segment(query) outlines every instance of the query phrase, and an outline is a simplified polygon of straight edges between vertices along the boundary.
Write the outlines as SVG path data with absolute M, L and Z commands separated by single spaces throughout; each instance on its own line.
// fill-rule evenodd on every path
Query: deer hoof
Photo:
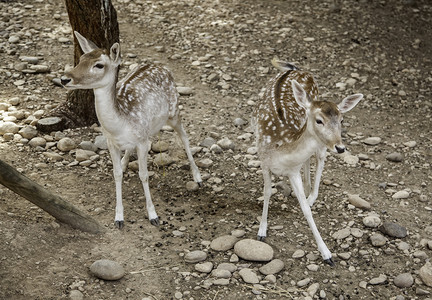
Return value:
M 153 219 L 150 220 L 150 223 L 155 226 L 159 226 L 160 224 L 158 216 L 157 218 Z
M 324 262 L 332 267 L 336 266 L 335 265 L 335 263 L 334 263 L 332 258 L 330 258 L 325 260 L 324 261 Z
M 197 183 L 200 188 L 203 187 L 203 182 L 201 181 L 199 182 L 197 182 Z
M 124 226 L 124 221 L 115 221 L 115 227 L 119 229 L 122 229 Z
M 259 236 L 258 234 L 257 239 L 259 241 L 264 242 L 266 237 L 264 236 Z

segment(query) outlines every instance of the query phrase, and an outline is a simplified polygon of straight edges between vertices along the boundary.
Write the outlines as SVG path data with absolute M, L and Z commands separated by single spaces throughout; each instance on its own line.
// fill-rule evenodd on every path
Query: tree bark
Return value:
M 76 229 L 92 233 L 101 233 L 104 231 L 102 226 L 98 222 L 57 195 L 52 194 L 41 186 L 21 174 L 8 164 L 0 160 L 0 183 L 36 205 L 54 217 L 61 222 L 67 224 Z
M 109 50 L 114 43 L 119 41 L 119 28 L 117 20 L 117 13 L 110 0 L 65 0 L 70 23 L 73 31 L 77 31 L 100 47 Z M 59 117 L 60 119 L 54 128 L 58 130 L 88 126 L 97 123 L 97 117 L 95 112 L 94 99 L 94 95 L 92 90 L 73 90 L 68 92 L 66 101 L 48 113 L 43 117 Z M 80 57 L 83 53 L 74 35 L 74 65 L 78 65 Z M 40 131 L 48 132 L 52 130 L 53 126 L 45 127 L 43 122 L 36 125 Z

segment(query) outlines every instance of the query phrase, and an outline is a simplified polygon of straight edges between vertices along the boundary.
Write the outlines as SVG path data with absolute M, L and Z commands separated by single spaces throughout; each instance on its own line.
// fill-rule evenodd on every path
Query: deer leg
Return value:
M 148 182 L 148 178 L 149 178 L 147 165 L 148 147 L 148 140 L 143 143 L 137 146 L 137 152 L 139 167 L 139 176 L 142 182 L 145 196 L 146 200 L 146 206 L 149 219 L 152 225 L 159 226 L 159 219 L 155 210 L 151 197 L 150 190 Z
M 115 221 L 115 226 L 120 229 L 124 226 L 123 206 L 122 201 L 122 184 L 123 172 L 121 166 L 121 150 L 114 145 L 108 140 L 107 142 L 109 150 L 113 165 L 113 173 L 115 182 L 116 192 L 116 198 Z
M 202 186 L 202 181 L 200 173 L 198 168 L 196 165 L 192 154 L 190 148 L 189 140 L 187 135 L 179 118 L 177 117 L 176 119 L 172 119 L 168 121 L 168 122 L 178 134 L 183 144 L 189 161 L 193 176 L 195 182 L 197 182 L 199 186 Z
M 324 151 L 318 151 L 316 154 L 317 163 L 316 168 L 314 180 L 314 183 L 312 191 L 307 199 L 307 203 L 312 207 L 318 196 L 319 187 L 321 178 L 323 172 L 325 159 L 326 155 L 326 151 L 324 148 Z
M 271 174 L 269 168 L 263 165 L 262 170 L 264 181 L 264 197 L 263 210 L 260 224 L 257 239 L 261 241 L 264 241 L 266 236 L 267 226 L 268 208 L 271 195 Z
M 310 158 L 304 163 L 303 167 L 304 183 L 304 187 L 305 195 L 310 195 L 311 191 L 311 185 L 310 166 Z
M 127 168 L 129 161 L 130 156 L 131 154 L 131 150 L 126 150 L 124 155 L 122 159 L 121 158 L 121 163 L 122 171 L 125 172 Z
M 318 246 L 318 250 L 319 250 L 325 262 L 332 266 L 334 265 L 331 253 L 324 242 L 317 228 L 312 215 L 311 209 L 306 200 L 305 193 L 304 195 L 302 180 L 300 172 L 296 172 L 289 175 L 290 181 L 293 189 L 298 199 L 301 208 L 303 213 L 306 218 L 310 228 L 312 232 Z

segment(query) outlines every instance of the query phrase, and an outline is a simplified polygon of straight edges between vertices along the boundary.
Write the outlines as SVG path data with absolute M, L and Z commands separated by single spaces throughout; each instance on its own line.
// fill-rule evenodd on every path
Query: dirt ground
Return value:
M 162 132 L 155 139 L 170 143 L 169 155 L 177 162 L 162 169 L 150 164 L 150 187 L 162 225 L 155 227 L 148 222 L 143 191 L 137 172 L 128 169 L 124 177 L 125 228 L 119 231 L 114 226 L 115 191 L 109 156 L 106 150 L 98 150 L 99 159 L 90 166 L 74 165 L 75 152 L 61 153 L 56 147 L 55 133 L 37 135 L 53 142 L 44 148 L 32 147 L 15 136 L 12 141 L 0 136 L 0 158 L 52 192 L 61 196 L 92 216 L 107 229 L 104 235 L 87 234 L 58 223 L 49 215 L 4 187 L 0 186 L 0 299 L 71 299 L 71 291 L 79 290 L 84 299 L 426 299 L 432 291 L 420 278 L 419 270 L 432 255 L 427 243 L 432 240 L 431 207 L 432 35 L 432 5 L 429 0 L 337 1 L 224 1 L 141 1 L 119 0 L 113 2 L 118 13 L 123 61 L 122 76 L 134 63 L 159 62 L 171 69 L 179 86 L 192 87 L 193 95 L 181 97 L 183 119 L 193 147 L 198 147 L 208 136 L 218 140 L 226 137 L 235 143 L 235 149 L 215 153 L 204 147 L 195 156 L 196 161 L 209 157 L 214 163 L 201 171 L 205 178 L 203 187 L 197 191 L 188 191 L 185 183 L 192 180 L 179 140 L 170 132 Z M 189 251 L 204 250 L 215 265 L 229 260 L 233 251 L 217 252 L 208 247 L 209 241 L 238 229 L 246 231 L 245 238 L 256 238 L 262 207 L 262 178 L 259 168 L 250 167 L 249 162 L 258 159 L 247 150 L 254 146 L 249 124 L 252 111 L 267 81 L 276 74 L 270 63 L 273 56 L 286 59 L 315 74 L 323 100 L 338 101 L 350 94 L 360 92 L 366 96 L 356 108 L 345 116 L 344 140 L 351 156 L 328 155 L 318 199 L 312 210 L 319 230 L 335 259 L 336 267 L 330 267 L 322 262 L 311 233 L 295 198 L 276 191 L 270 204 L 268 242 L 285 265 L 285 269 L 276 275 L 276 284 L 263 283 L 263 290 L 256 292 L 235 273 L 226 286 L 202 285 L 211 275 L 199 273 L 182 258 Z M 0 103 L 10 103 L 17 99 L 16 109 L 32 116 L 51 109 L 66 99 L 66 91 L 53 83 L 52 78 L 60 78 L 66 65 L 73 63 L 73 44 L 66 11 L 63 1 L 0 1 Z M 409 234 L 403 239 L 388 237 L 383 246 L 373 246 L 369 238 L 380 230 L 365 226 L 362 219 L 371 214 L 377 215 L 382 222 L 394 222 L 406 228 Z M 120 281 L 100 281 L 88 271 L 94 261 L 103 258 L 118 261 L 127 272 Z M 35 56 L 51 68 L 49 73 L 25 73 L 18 69 L 21 56 Z M 77 143 L 94 140 L 100 133 L 93 127 L 62 132 Z M 348 203 L 348 194 L 357 194 L 372 205 L 370 210 L 358 209 Z M 415 281 L 409 287 L 401 288 L 394 285 L 394 277 L 409 272 Z M 339 240 L 332 236 L 344 228 L 358 228 L 362 234 Z M 386 157 L 395 151 L 403 158 L 402 162 L 389 161 Z M 49 151 L 59 153 L 62 158 L 54 162 L 44 154 Z M 379 144 L 369 145 L 363 142 L 368 137 L 380 138 Z M 407 191 L 408 198 L 398 199 L 392 197 L 398 191 Z M 306 254 L 300 258 L 293 258 L 293 253 L 301 248 Z M 239 261 L 256 269 L 263 264 Z M 378 285 L 371 280 L 381 275 L 386 277 Z M 319 284 L 316 293 L 311 292 L 311 284 Z M 7 115 L 0 107 L 0 121 Z M 248 123 L 238 126 L 237 117 Z M 20 127 L 25 125 L 23 119 L 15 121 Z M 11 40 L 11 36 L 19 36 L 18 43 Z M 310 284 L 298 284 L 305 278 Z

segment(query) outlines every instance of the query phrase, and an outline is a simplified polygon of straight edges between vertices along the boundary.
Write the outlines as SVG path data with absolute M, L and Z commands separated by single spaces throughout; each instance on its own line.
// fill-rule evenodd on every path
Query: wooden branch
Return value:
M 81 211 L 71 204 L 64 200 L 60 197 L 51 193 L 38 184 L 23 175 L 11 166 L 1 160 L 0 161 L 0 183 L 11 190 L 33 203 L 54 217 L 61 222 L 67 224 L 76 229 L 92 233 L 103 233 L 103 227 L 96 221 L 88 215 Z

